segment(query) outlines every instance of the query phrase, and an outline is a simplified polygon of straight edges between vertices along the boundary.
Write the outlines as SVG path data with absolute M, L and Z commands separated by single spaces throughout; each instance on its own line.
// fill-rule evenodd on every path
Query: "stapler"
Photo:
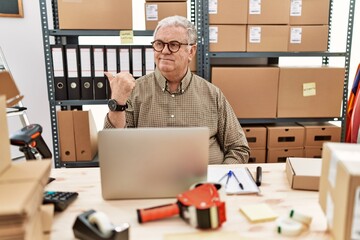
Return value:
M 217 190 L 221 188 L 221 184 L 204 183 L 196 185 L 191 189 L 177 196 L 177 202 L 172 204 L 165 205 L 143 209 L 137 209 L 138 221 L 139 223 L 143 223 L 180 214 L 180 217 L 192 226 L 201 229 L 215 229 L 221 227 L 222 223 L 226 221 L 225 202 L 220 201 L 220 196 Z
M 77 217 L 73 226 L 73 232 L 75 237 L 82 240 L 129 240 L 129 229 L 130 227 L 128 223 L 124 223 L 119 226 L 114 226 L 103 212 L 98 212 L 94 210 L 90 210 L 81 214 Z

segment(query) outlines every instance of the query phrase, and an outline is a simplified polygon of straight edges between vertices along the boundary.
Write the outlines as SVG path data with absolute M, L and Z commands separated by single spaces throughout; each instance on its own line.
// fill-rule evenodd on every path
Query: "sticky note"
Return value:
M 133 42 L 133 31 L 129 30 L 125 30 L 127 31 L 120 31 L 120 36 L 122 45 L 123 44 L 132 44 Z
M 303 95 L 304 97 L 309 96 L 315 96 L 316 94 L 316 83 L 314 82 L 310 82 L 312 83 L 303 83 Z
M 250 222 L 259 222 L 270 221 L 274 220 L 279 216 L 266 204 L 256 204 L 252 205 L 247 205 L 240 208 L 240 210 Z

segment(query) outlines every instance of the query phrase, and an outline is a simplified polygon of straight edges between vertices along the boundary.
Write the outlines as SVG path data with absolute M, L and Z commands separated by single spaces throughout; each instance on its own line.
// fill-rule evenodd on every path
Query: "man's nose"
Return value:
M 162 51 L 164 53 L 165 50 L 165 53 L 172 53 L 169 47 L 169 45 L 170 44 L 166 43 L 165 42 L 164 47 Z

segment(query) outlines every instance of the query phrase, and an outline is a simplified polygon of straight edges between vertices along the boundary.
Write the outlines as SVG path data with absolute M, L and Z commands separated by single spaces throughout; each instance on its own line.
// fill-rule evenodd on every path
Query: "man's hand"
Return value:
M 105 75 L 108 77 L 111 89 L 111 98 L 116 100 L 121 105 L 125 104 L 135 86 L 135 80 L 133 76 L 129 73 L 125 72 L 121 72 L 114 75 L 108 72 L 105 72 Z

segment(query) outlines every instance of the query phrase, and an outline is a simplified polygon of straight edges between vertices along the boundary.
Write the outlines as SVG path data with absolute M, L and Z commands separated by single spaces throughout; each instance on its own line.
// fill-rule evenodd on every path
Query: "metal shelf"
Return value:
M 209 52 L 209 57 L 212 58 L 251 58 L 272 57 L 270 58 L 277 57 L 342 57 L 346 56 L 346 52 Z
M 241 125 L 242 124 L 272 124 L 277 123 L 296 122 L 318 122 L 337 121 L 341 121 L 344 119 L 340 117 L 336 117 L 330 118 L 331 117 L 327 118 L 259 118 L 253 119 L 255 118 L 243 119 L 238 119 Z
M 99 167 L 99 164 L 98 155 L 96 155 L 93 160 L 89 161 L 84 161 L 70 162 L 66 162 L 60 161 L 60 166 L 63 167 L 69 168 L 86 167 Z
M 54 105 L 61 106 L 71 106 L 88 105 L 102 105 L 107 104 L 108 99 L 103 99 L 99 100 L 66 100 L 60 101 L 58 100 L 53 102 Z
M 49 29 L 49 35 L 52 36 L 119 36 L 119 32 L 122 30 L 69 30 L 53 29 Z M 134 30 L 133 33 L 134 36 L 153 36 L 153 31 L 149 30 Z

